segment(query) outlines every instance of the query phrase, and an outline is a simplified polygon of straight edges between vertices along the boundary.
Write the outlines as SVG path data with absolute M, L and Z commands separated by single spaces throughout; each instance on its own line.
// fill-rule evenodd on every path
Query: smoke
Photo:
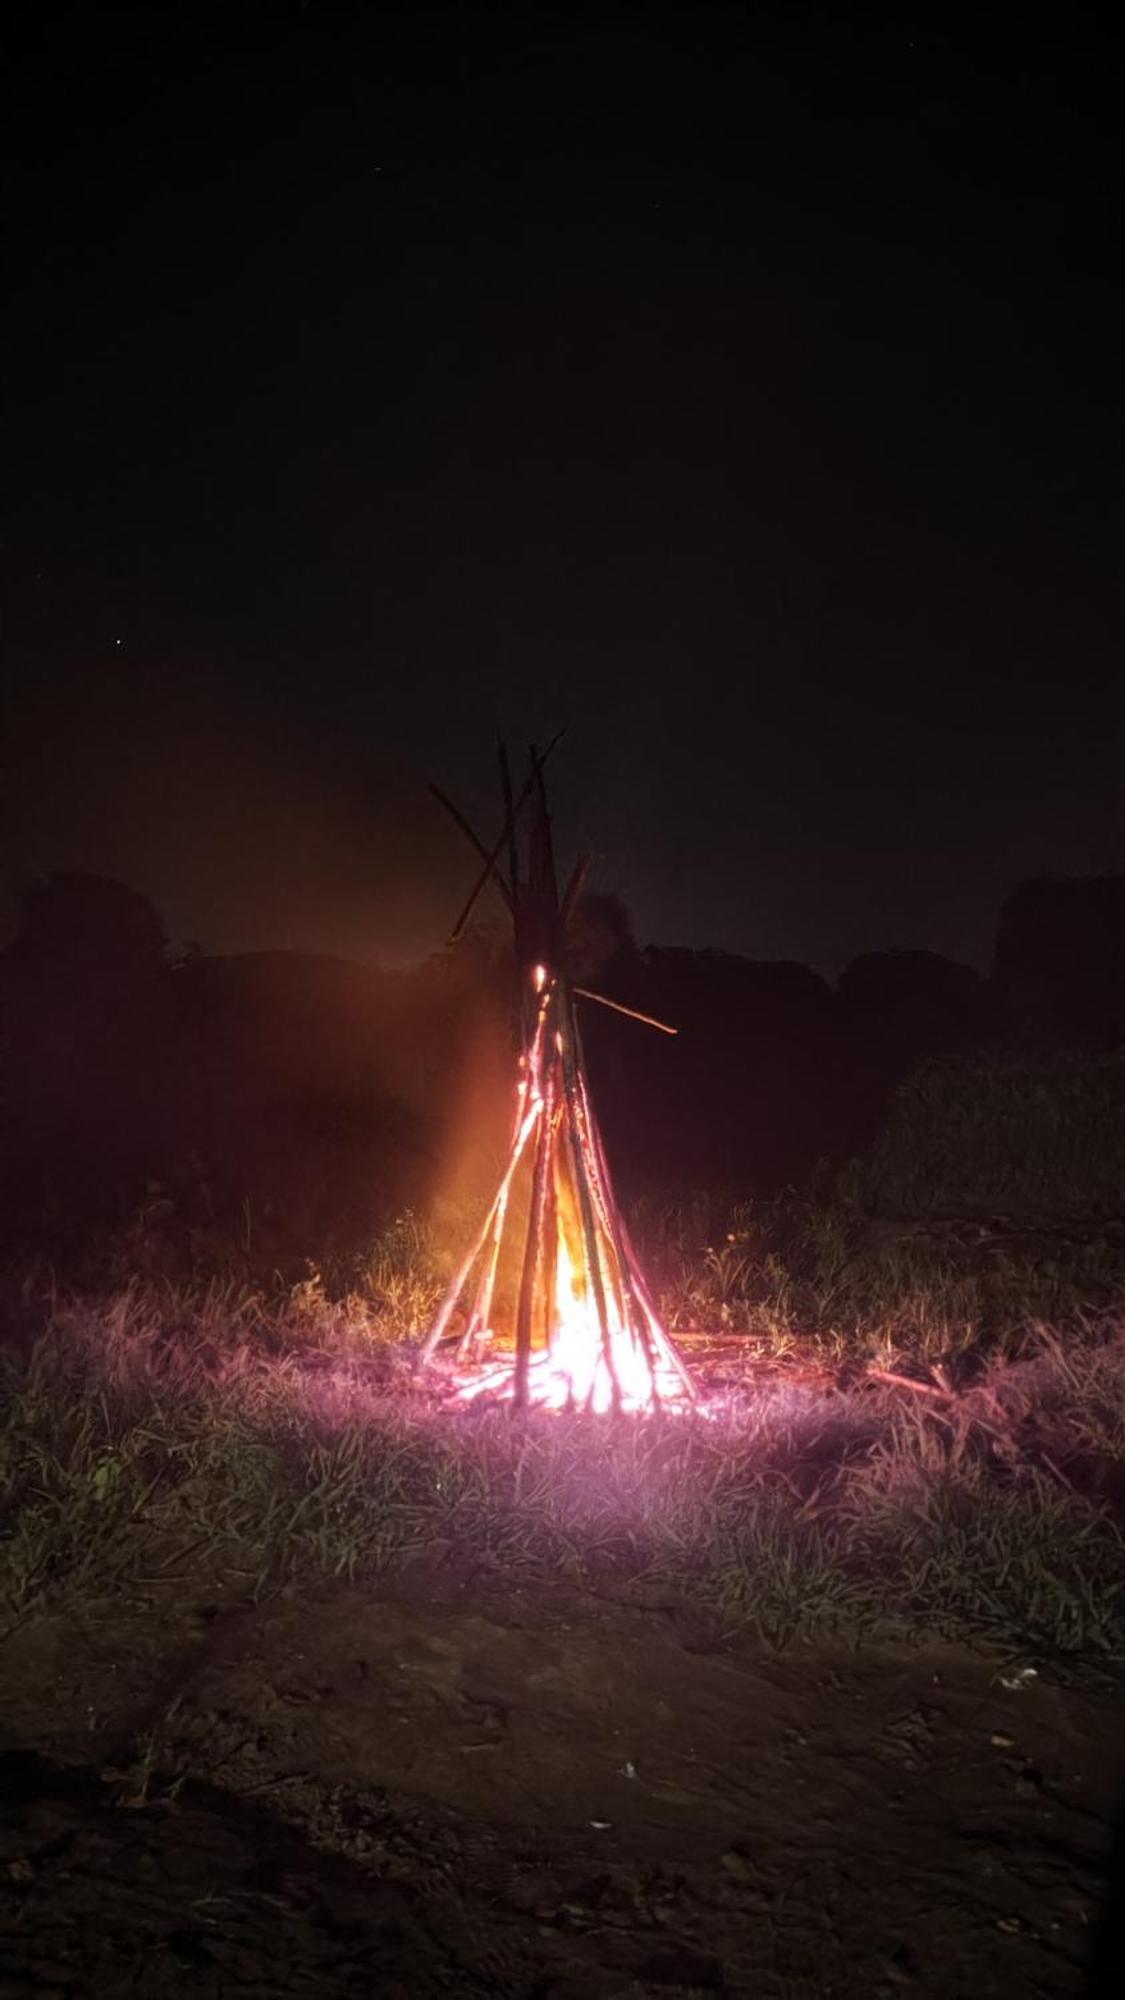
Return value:
M 276 691 L 236 692 L 216 674 L 180 664 L 130 660 L 118 654 L 100 671 L 77 666 L 45 675 L 25 692 L 8 727 L 6 920 L 10 931 L 19 895 L 40 871 L 71 867 L 118 879 L 152 898 L 176 942 L 198 938 L 209 952 L 294 949 L 402 963 L 436 946 L 447 927 L 459 877 L 449 864 L 452 841 L 425 792 L 423 774 L 409 773 L 379 742 L 345 745 L 337 729 L 311 730 Z
M 620 954 L 636 954 L 636 945 L 628 912 L 621 898 L 612 893 L 587 893 L 580 900 L 568 923 L 567 952 L 571 977 L 579 983 L 591 984 L 609 963 Z

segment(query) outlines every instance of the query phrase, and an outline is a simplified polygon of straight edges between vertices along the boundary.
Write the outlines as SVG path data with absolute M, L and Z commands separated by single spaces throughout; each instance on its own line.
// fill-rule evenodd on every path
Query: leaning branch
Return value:
M 514 907 L 513 890 L 501 871 L 496 854 L 490 854 L 466 819 L 443 791 L 435 784 L 431 783 L 430 790 L 450 815 L 485 863 L 484 880 L 493 874 L 510 910 Z
M 452 930 L 449 940 L 451 945 L 457 942 L 480 895 L 490 879 L 495 873 L 500 881 L 510 908 L 512 907 L 512 898 L 500 876 L 497 864 L 509 837 L 509 829 L 506 821 L 499 838 L 490 854 L 485 855 L 485 865 L 472 890 Z M 515 801 L 513 812 L 517 818 L 530 797 L 537 776 L 534 768 Z M 565 731 L 559 731 L 536 761 L 540 773 Z M 473 841 L 479 852 L 483 853 L 474 836 Z
M 577 996 L 591 1000 L 636 1021 L 654 1028 L 672 1037 L 678 1034 L 678 1029 L 644 1013 L 610 999 L 605 996 L 579 986 L 574 986 L 571 990 Z

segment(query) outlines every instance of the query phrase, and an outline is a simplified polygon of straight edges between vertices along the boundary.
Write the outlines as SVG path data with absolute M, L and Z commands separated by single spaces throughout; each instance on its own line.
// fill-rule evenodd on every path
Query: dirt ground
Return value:
M 1111 1990 L 1105 1878 L 1123 1773 L 1115 1697 L 1018 1677 L 1019 1664 L 952 1649 L 770 1654 L 664 1606 L 506 1590 L 494 1580 L 417 1581 L 239 1603 L 236 1589 L 132 1614 L 107 1605 L 25 1623 L 0 1644 L 0 2000 L 26 1995 L 507 1995 L 539 2000 L 722 1994 L 781 2000 L 818 1996 L 1090 1996 Z

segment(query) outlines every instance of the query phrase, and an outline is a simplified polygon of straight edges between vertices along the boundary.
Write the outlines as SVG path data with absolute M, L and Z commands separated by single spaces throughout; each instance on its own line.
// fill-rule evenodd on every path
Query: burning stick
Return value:
M 489 849 L 453 808 L 448 808 L 486 864 L 472 900 L 491 874 L 511 909 L 524 992 L 524 1046 L 510 1154 L 498 1189 L 479 1230 L 454 1274 L 422 1349 L 421 1363 L 429 1363 L 477 1274 L 456 1359 L 467 1360 L 478 1339 L 508 1333 L 514 1357 L 462 1382 L 467 1398 L 488 1390 L 508 1397 L 516 1404 L 612 1410 L 684 1406 L 695 1399 L 694 1385 L 657 1314 L 617 1204 L 587 1084 L 573 997 L 580 994 L 671 1035 L 666 1024 L 571 984 L 567 975 L 567 920 L 576 906 L 588 863 L 580 860 L 560 901 L 543 776 L 544 757 L 531 750 L 531 777 L 515 797 L 506 752 L 500 753 L 505 818 L 500 837 Z M 507 1326 L 492 1324 L 502 1267 L 518 1274 L 514 1311 Z M 525 869 L 521 872 L 517 823 L 527 801 L 535 800 Z M 496 864 L 505 846 L 509 854 L 506 877 Z M 524 1195 L 512 1201 L 518 1179 Z

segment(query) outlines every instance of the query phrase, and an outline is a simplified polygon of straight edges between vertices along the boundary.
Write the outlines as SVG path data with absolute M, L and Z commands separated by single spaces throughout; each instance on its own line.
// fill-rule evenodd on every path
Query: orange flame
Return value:
M 425 1349 L 428 1356 L 443 1333 L 474 1267 L 479 1269 L 475 1298 L 457 1351 L 461 1361 L 491 1345 L 500 1330 L 492 1324 L 501 1256 L 516 1175 L 526 1182 L 530 1163 L 515 1356 L 457 1376 L 457 1394 L 465 1400 L 492 1393 L 555 1409 L 577 1407 L 595 1412 L 685 1408 L 693 1401 L 693 1387 L 649 1297 L 614 1198 L 607 1165 L 583 1079 L 568 995 L 555 975 L 538 963 L 530 976 L 538 1000 L 533 1032 L 521 1064 L 509 1163 L 479 1237 L 454 1278 Z

